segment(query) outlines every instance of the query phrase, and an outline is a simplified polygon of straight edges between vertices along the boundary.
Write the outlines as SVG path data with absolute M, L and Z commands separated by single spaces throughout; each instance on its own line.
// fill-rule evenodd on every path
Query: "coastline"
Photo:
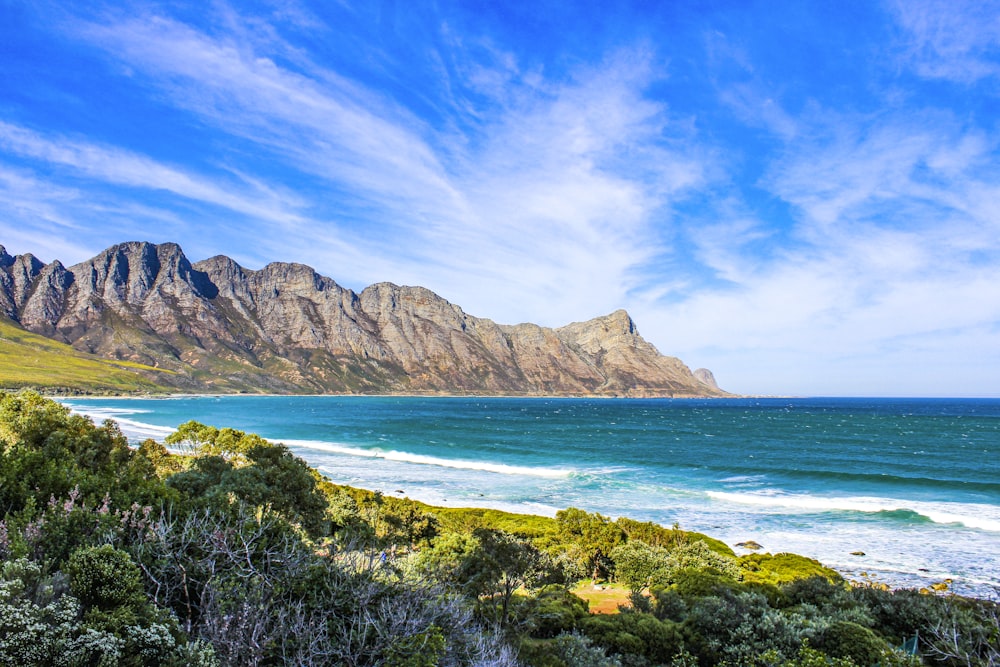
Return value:
M 893 544 L 872 543 L 870 532 L 861 531 L 855 538 L 840 532 L 841 542 L 834 541 L 821 524 L 803 523 L 804 519 L 795 519 L 797 529 L 790 532 L 772 520 L 763 524 L 720 515 L 730 511 L 725 503 L 712 505 L 704 516 L 678 515 L 675 508 L 665 516 L 619 505 L 598 491 L 582 491 L 570 498 L 564 494 L 550 497 L 541 489 L 573 483 L 574 477 L 567 481 L 547 481 L 548 475 L 530 479 L 520 479 L 515 471 L 498 472 L 482 467 L 463 468 L 460 461 L 427 460 L 403 443 L 393 443 L 381 454 L 382 449 L 362 450 L 346 441 L 324 438 L 329 445 L 279 436 L 270 428 L 269 440 L 284 443 L 333 483 L 383 493 L 388 496 L 408 497 L 433 507 L 493 509 L 511 513 L 551 517 L 559 510 L 574 507 L 615 517 L 621 516 L 668 525 L 678 516 L 682 528 L 702 533 L 723 541 L 741 555 L 750 552 L 737 549 L 736 543 L 754 540 L 764 545 L 761 553 L 795 553 L 818 560 L 853 581 L 886 584 L 894 588 L 924 588 L 950 578 L 955 579 L 954 592 L 982 597 L 998 582 L 993 579 L 971 578 L 966 586 L 959 571 L 924 560 L 918 554 L 902 559 L 880 559 Z M 267 398 L 257 394 L 179 394 L 169 397 L 178 399 L 231 398 Z M 255 431 L 231 416 L 227 419 L 207 418 L 192 414 L 190 418 L 220 427 L 228 426 Z M 950 529 L 935 524 L 918 529 L 927 536 L 948 534 Z M 467 416 L 470 405 L 445 403 L 443 409 Z M 350 400 L 383 397 L 366 395 L 336 396 L 321 394 L 313 397 Z M 883 519 L 872 514 L 862 518 L 866 528 Z M 188 409 L 180 405 L 170 410 L 175 414 L 184 415 Z M 603 411 L 609 403 L 595 402 L 592 409 Z M 396 414 L 393 408 L 382 405 L 380 414 Z M 516 464 L 517 460 L 494 456 L 492 460 Z M 95 420 L 113 415 L 101 408 Z M 404 457 L 387 456 L 401 447 Z M 304 396 L 280 394 L 279 398 L 308 398 Z M 475 401 L 479 396 L 450 396 Z M 502 488 L 496 493 L 498 486 L 514 484 L 516 489 Z M 928 548 L 933 549 L 932 542 L 939 538 L 927 537 Z M 101 397 L 78 397 L 97 403 Z M 566 411 L 566 406 L 560 404 L 550 409 Z M 202 414 L 217 410 L 205 405 Z M 853 556 L 854 551 L 864 551 L 867 556 Z M 430 404 L 435 397 L 420 396 Z M 504 396 L 499 399 L 534 399 Z M 514 407 L 502 407 L 501 411 L 514 411 Z M 157 399 L 150 396 L 128 398 Z M 127 435 L 131 429 L 121 424 Z M 986 564 L 994 557 L 987 554 Z M 378 474 L 366 478 L 372 470 Z
M 290 393 L 202 392 L 98 394 L 54 394 L 41 391 L 42 395 L 53 400 L 64 399 L 108 399 L 117 400 L 140 399 L 164 399 L 214 397 L 219 398 L 259 397 L 278 398 L 308 398 L 327 397 L 360 398 L 395 397 L 404 398 L 472 398 L 495 399 L 515 398 L 532 399 L 568 399 L 649 400 L 657 399 L 670 400 L 700 399 L 698 400 L 756 399 L 806 398 L 798 396 L 750 395 L 728 394 L 724 396 L 692 394 L 670 395 L 569 394 L 559 393 L 520 393 L 498 394 L 438 392 L 334 393 Z M 8 389 L 7 391 L 19 391 L 16 389 Z

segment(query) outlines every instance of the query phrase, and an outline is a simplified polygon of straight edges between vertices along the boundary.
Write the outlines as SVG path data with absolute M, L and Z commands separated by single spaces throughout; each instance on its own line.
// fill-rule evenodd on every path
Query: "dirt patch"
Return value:
M 627 590 L 623 587 L 613 584 L 594 584 L 587 582 L 581 584 L 571 592 L 589 602 L 589 611 L 594 614 L 615 614 L 619 612 L 619 606 L 630 606 Z

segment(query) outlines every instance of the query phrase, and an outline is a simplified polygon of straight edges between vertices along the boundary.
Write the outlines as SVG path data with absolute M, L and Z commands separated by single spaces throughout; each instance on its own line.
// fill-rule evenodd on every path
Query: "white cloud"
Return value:
M 223 8 L 223 20 L 197 28 L 164 15 L 119 13 L 74 24 L 73 34 L 105 54 L 142 94 L 213 138 L 210 147 L 191 146 L 192 162 L 179 167 L 152 154 L 0 122 L 0 148 L 22 160 L 0 174 L 1 209 L 67 229 L 77 240 L 98 207 L 77 197 L 81 181 L 100 183 L 104 209 L 117 218 L 135 216 L 137 229 L 179 231 L 188 254 L 226 252 L 253 268 L 271 260 L 302 261 L 355 289 L 379 279 L 428 286 L 474 314 L 506 322 L 531 320 L 555 326 L 628 306 L 648 340 L 694 364 L 712 367 L 724 387 L 740 391 L 835 393 L 852 382 L 872 394 L 892 385 L 891 368 L 919 394 L 954 367 L 983 380 L 961 347 L 1000 349 L 995 322 L 1000 321 L 998 141 L 942 99 L 931 111 L 902 89 L 889 107 L 867 115 L 799 99 L 794 115 L 782 106 L 783 84 L 753 62 L 753 43 L 736 48 L 722 34 L 710 33 L 706 47 L 710 68 L 736 66 L 743 81 L 718 92 L 721 104 L 703 117 L 682 117 L 648 91 L 670 72 L 648 48 L 624 49 L 602 62 L 555 73 L 482 36 L 459 35 L 438 21 L 423 48 L 430 52 L 428 87 L 398 95 L 405 67 L 377 47 L 357 54 L 352 77 L 316 62 L 291 39 L 302 26 L 359 49 L 362 41 L 299 11 L 293 29 Z M 974 84 L 997 75 L 997 15 L 978 12 L 977 5 L 895 4 L 906 42 L 905 61 L 923 76 Z M 181 222 L 189 209 L 205 222 L 217 208 L 233 214 L 196 234 Z M 722 135 L 753 128 L 754 156 Z M 150 201 L 134 194 L 145 189 L 166 196 Z M 761 169 L 755 184 L 736 171 Z M 713 128 L 711 114 L 731 116 Z M 771 200 L 755 211 L 751 198 Z
M 283 205 L 274 193 L 258 186 L 254 194 L 234 193 L 235 188 L 229 188 L 209 182 L 205 177 L 164 165 L 146 157 L 125 150 L 59 137 L 47 138 L 28 129 L 0 121 L 0 147 L 13 154 L 54 165 L 67 167 L 88 177 L 112 184 L 166 191 L 185 198 L 211 204 L 273 222 L 286 223 L 301 222 L 301 218 Z
M 704 156 L 689 148 L 686 136 L 675 137 L 665 106 L 646 100 L 642 90 L 654 77 L 647 52 L 624 52 L 567 80 L 548 81 L 537 71 L 522 73 L 513 55 L 487 48 L 488 57 L 456 73 L 449 113 L 466 119 L 443 130 L 432 129 L 403 106 L 331 71 L 306 63 L 293 71 L 271 55 L 288 47 L 241 38 L 232 32 L 213 37 L 170 19 L 146 16 L 106 25 L 86 24 L 81 33 L 140 75 L 155 80 L 174 105 L 280 159 L 292 172 L 306 173 L 321 186 L 308 192 L 314 219 L 325 222 L 300 229 L 300 238 L 276 238 L 269 248 L 306 261 L 348 283 L 388 279 L 425 284 L 480 314 L 503 320 L 541 320 L 553 324 L 616 309 L 622 290 L 635 282 L 635 268 L 664 250 L 650 242 L 652 216 L 705 179 Z M 463 89 L 494 97 L 468 118 Z M 365 209 L 365 224 L 359 229 L 350 224 L 358 207 Z
M 901 27 L 906 31 L 905 58 L 922 77 L 942 78 L 964 83 L 970 83 L 1000 75 L 1000 3 L 995 0 L 897 0 L 890 5 Z
M 693 362 L 730 370 L 730 389 L 747 392 L 799 393 L 865 393 L 904 392 L 928 395 L 982 393 L 990 384 L 969 359 L 982 358 L 988 368 L 1000 347 L 1000 235 L 1000 214 L 983 199 L 998 191 L 1000 176 L 995 167 L 996 144 L 948 115 L 913 111 L 873 119 L 827 113 L 799 120 L 813 141 L 798 140 L 788 145 L 761 184 L 790 204 L 798 222 L 790 239 L 766 253 L 746 251 L 747 245 L 768 241 L 761 222 L 745 217 L 703 228 L 692 236 L 704 262 L 731 283 L 721 288 L 700 287 L 685 301 L 669 306 L 642 304 L 637 310 L 655 326 L 668 330 L 669 350 Z

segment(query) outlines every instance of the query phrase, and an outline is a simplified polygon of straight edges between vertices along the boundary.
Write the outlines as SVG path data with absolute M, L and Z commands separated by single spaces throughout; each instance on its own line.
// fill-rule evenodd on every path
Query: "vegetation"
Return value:
M 75 393 L 113 393 L 164 392 L 165 388 L 141 375 L 138 370 L 160 375 L 171 372 L 131 362 L 112 361 L 78 351 L 70 346 L 27 331 L 0 316 L 0 389 L 35 388 L 49 392 L 68 391 Z
M 111 421 L 99 426 L 32 392 L 0 395 L 0 665 L 326 665 L 406 667 L 457 666 L 618 667 L 673 666 L 843 667 L 1000 664 L 1000 614 L 994 602 L 849 585 L 815 561 L 788 554 L 736 557 L 725 545 L 695 533 L 568 508 L 551 519 L 484 510 L 444 509 L 329 483 L 283 447 L 238 430 L 186 423 L 169 440 L 179 455 L 150 440 L 133 450 Z M 573 592 L 586 577 L 585 589 L 628 598 L 615 614 L 592 614 L 587 601 Z M 899 650 L 916 636 L 915 653 Z

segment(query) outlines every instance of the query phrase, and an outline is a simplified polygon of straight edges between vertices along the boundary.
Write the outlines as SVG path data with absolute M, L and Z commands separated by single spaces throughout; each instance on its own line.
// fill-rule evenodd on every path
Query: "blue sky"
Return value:
M 744 393 L 830 395 L 1000 395 L 1000 2 L 899 2 L 350 2 L 67 3 L 0 0 L 0 242 L 10 251 L 73 264 L 125 239 L 180 243 L 192 261 L 225 253 L 252 270 L 276 260 L 306 263 L 355 291 L 379 280 L 428 287 L 478 317 L 556 326 L 627 308 L 646 339 L 692 366 L 712 368 L 723 388 Z

